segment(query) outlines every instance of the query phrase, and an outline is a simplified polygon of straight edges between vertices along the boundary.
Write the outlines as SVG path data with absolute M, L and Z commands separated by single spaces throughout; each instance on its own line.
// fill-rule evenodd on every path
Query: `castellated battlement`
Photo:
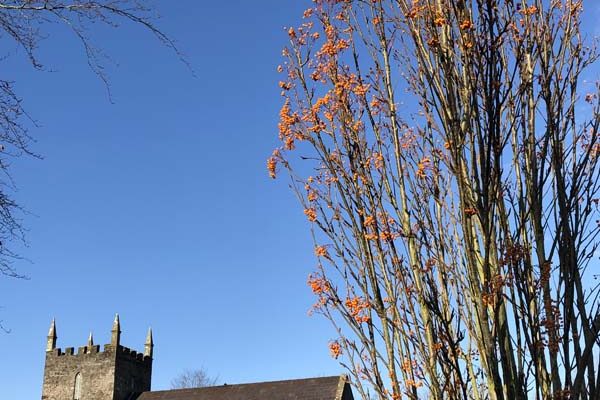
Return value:
M 47 351 L 47 356 L 53 356 L 57 357 L 64 356 L 79 356 L 91 354 L 100 352 L 100 345 L 96 345 L 92 346 L 84 346 L 78 347 L 76 354 L 73 347 L 68 347 L 64 349 L 64 351 L 60 348 L 56 348 L 52 350 Z
M 143 353 L 120 345 L 120 322 L 117 314 L 113 323 L 110 343 L 104 345 L 102 351 L 100 346 L 94 344 L 92 335 L 90 332 L 87 345 L 78 347 L 76 353 L 74 347 L 67 347 L 63 349 L 56 347 L 57 337 L 55 321 L 52 322 L 47 338 L 46 357 L 42 395 L 42 400 L 63 400 L 82 399 L 105 400 L 128 400 L 133 393 L 139 393 L 151 390 L 151 377 L 153 350 L 152 330 L 148 331 Z
M 118 354 L 117 357 L 125 358 L 129 358 L 129 359 L 141 362 L 150 362 L 152 359 L 152 357 L 128 348 L 123 346 L 119 346 L 117 354 Z M 106 345 L 105 348 L 106 350 Z
M 100 345 L 82 346 L 78 347 L 76 353 L 74 347 L 68 347 L 64 349 L 57 348 L 47 351 L 47 356 L 54 357 L 72 356 L 75 357 L 84 357 L 101 353 L 106 353 L 113 354 L 122 359 L 129 359 L 133 361 L 146 362 L 151 362 L 152 357 L 141 352 L 138 352 L 127 347 L 119 345 L 117 350 L 115 353 L 113 344 L 105 344 L 102 351 Z

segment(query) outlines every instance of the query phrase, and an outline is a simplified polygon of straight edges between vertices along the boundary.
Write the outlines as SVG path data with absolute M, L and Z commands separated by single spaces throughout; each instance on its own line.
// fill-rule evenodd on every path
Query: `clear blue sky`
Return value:
M 307 223 L 285 180 L 269 180 L 264 162 L 277 142 L 277 115 L 281 104 L 276 68 L 287 37 L 282 27 L 297 24 L 309 1 L 219 1 L 155 1 L 162 17 L 160 27 L 178 41 L 195 71 L 196 77 L 170 52 L 139 27 L 125 23 L 119 31 L 98 30 L 98 41 L 118 64 L 109 68 L 114 101 L 112 105 L 102 84 L 87 67 L 79 42 L 58 28 L 41 44 L 41 60 L 54 72 L 37 72 L 28 67 L 22 54 L 10 47 L 2 79 L 14 79 L 28 111 L 41 125 L 30 132 L 38 141 L 33 147 L 45 160 L 23 159 L 13 162 L 13 175 L 20 189 L 16 197 L 33 215 L 25 216 L 29 246 L 20 252 L 32 261 L 15 264 L 31 280 L 0 279 L 0 319 L 12 332 L 0 335 L 0 396 L 4 399 L 40 399 L 47 329 L 56 316 L 60 347 L 84 345 L 90 329 L 99 345 L 108 342 L 114 312 L 121 314 L 123 344 L 141 351 L 148 326 L 153 326 L 155 342 L 153 389 L 167 388 L 171 379 L 185 368 L 203 367 L 222 382 L 232 383 L 337 374 L 342 368 L 328 355 L 327 342 L 336 335 L 323 318 L 306 316 L 313 299 L 305 280 L 315 264 Z
M 13 79 L 29 113 L 41 124 L 30 132 L 38 141 L 33 147 L 45 160 L 23 159 L 13 162 L 13 175 L 19 187 L 18 201 L 33 214 L 25 216 L 29 247 L 20 250 L 32 262 L 17 262 L 19 271 L 30 276 L 31 280 L 12 280 L 0 277 L 0 318 L 11 333 L 0 333 L 0 398 L 5 399 L 40 399 L 46 336 L 51 319 L 56 317 L 60 347 L 84 345 L 91 329 L 98 344 L 108 343 L 114 312 L 121 314 L 123 344 L 141 351 L 148 326 L 154 327 L 155 346 L 153 389 L 168 388 L 170 380 L 185 368 L 203 367 L 222 382 L 232 383 L 337 374 L 343 370 L 328 354 L 327 341 L 336 335 L 321 317 L 307 317 L 307 311 L 314 300 L 305 282 L 315 263 L 307 223 L 285 180 L 271 181 L 266 174 L 265 160 L 277 143 L 277 116 L 281 103 L 276 70 L 287 35 L 282 27 L 297 24 L 310 0 L 231 0 L 227 1 L 157 0 L 161 28 L 178 42 L 195 71 L 196 77 L 170 52 L 139 27 L 125 24 L 117 31 L 98 30 L 98 41 L 118 64 L 109 68 L 114 104 L 109 101 L 105 88 L 87 67 L 80 44 L 62 29 L 54 29 L 40 49 L 41 60 L 54 72 L 34 72 L 14 47 L 1 48 L 11 56 L 4 64 L 2 79 Z M 597 5 L 589 6 L 588 23 L 598 16 Z

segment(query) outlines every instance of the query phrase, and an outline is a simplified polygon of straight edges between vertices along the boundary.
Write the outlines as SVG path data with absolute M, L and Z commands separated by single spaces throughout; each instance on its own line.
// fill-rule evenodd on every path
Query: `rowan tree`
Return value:
M 307 281 L 317 298 L 313 311 L 330 319 L 338 336 L 329 343 L 330 353 L 348 369 L 361 396 L 383 399 L 600 399 L 600 290 L 598 284 L 598 161 L 599 89 L 592 66 L 599 56 L 594 42 L 587 42 L 581 28 L 582 0 L 316 0 L 304 13 L 302 25 L 288 29 L 289 43 L 283 50 L 279 134 L 281 145 L 266 162 L 271 177 L 286 169 L 312 229 L 318 265 Z

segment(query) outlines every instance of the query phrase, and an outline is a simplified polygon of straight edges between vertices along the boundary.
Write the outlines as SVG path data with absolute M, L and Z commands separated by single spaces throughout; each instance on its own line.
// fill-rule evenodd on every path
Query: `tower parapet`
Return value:
M 88 338 L 87 345 L 79 347 L 76 354 L 73 347 L 68 347 L 63 350 L 56 347 L 56 325 L 53 319 L 48 336 L 42 395 L 42 400 L 74 400 L 76 387 L 81 399 L 102 400 L 122 400 L 129 399 L 134 394 L 151 390 L 152 351 L 147 355 L 147 339 L 143 352 L 138 352 L 120 344 L 120 322 L 117 314 L 111 332 L 111 343 L 105 344 L 102 352 L 99 345 L 94 345 L 92 333 Z

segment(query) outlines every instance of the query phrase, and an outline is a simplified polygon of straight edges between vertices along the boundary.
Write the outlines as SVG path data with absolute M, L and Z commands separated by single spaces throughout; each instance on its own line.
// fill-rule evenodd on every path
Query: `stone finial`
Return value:
M 57 336 L 56 331 L 55 320 L 53 317 L 53 319 L 50 326 L 47 338 L 47 346 L 46 351 L 53 351 L 56 347 Z
M 152 357 L 153 355 L 153 346 L 154 348 L 153 339 L 152 330 L 150 327 L 147 334 L 145 345 L 144 348 L 144 356 L 147 356 Z
M 93 339 L 93 335 L 91 331 L 89 334 L 87 345 L 89 349 L 90 348 L 94 345 Z
M 119 346 L 120 344 L 120 334 L 121 334 L 119 317 L 118 313 L 117 313 L 114 320 L 113 325 L 111 332 L 111 345 L 115 346 Z

